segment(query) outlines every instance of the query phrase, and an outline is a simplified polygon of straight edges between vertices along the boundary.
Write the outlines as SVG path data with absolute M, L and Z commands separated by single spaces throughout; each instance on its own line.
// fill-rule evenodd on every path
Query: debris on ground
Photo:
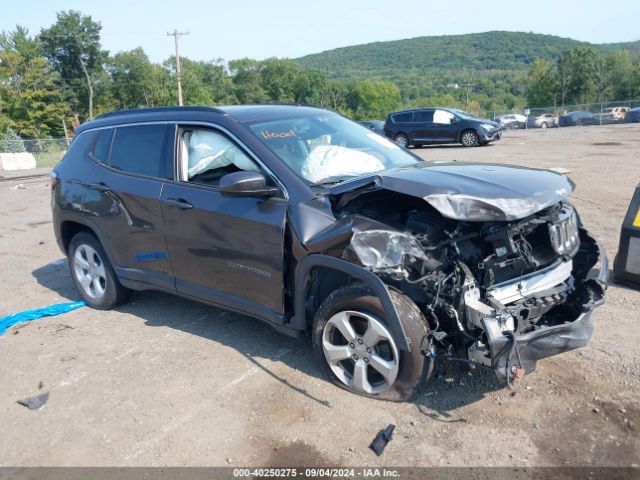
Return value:
M 53 316 L 68 312 L 86 305 L 85 301 L 81 301 L 77 302 L 73 302 L 56 304 L 45 307 L 12 314 L 5 317 L 0 318 L 0 336 L 7 330 L 6 329 L 14 325 L 49 316 Z
M 17 403 L 26 407 L 32 410 L 37 410 L 43 407 L 48 400 L 49 396 L 48 392 L 35 396 L 25 398 L 17 401 Z
M 380 430 L 369 447 L 379 457 L 383 452 L 387 444 L 392 440 L 392 436 L 395 429 L 395 425 L 391 424 L 383 430 Z

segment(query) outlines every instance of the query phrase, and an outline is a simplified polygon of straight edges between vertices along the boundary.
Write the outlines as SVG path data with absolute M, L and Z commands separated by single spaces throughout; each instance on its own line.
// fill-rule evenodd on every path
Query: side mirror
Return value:
M 227 174 L 220 179 L 219 185 L 219 189 L 225 196 L 234 196 L 238 197 L 245 196 L 273 196 L 280 192 L 278 188 L 266 185 L 266 178 L 262 173 L 253 171 L 240 171 Z

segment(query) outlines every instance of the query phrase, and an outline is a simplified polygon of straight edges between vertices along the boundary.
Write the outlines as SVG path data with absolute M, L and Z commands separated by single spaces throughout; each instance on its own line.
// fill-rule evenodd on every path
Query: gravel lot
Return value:
M 490 375 L 480 371 L 467 371 L 455 363 L 440 365 L 432 383 L 414 403 L 395 404 L 370 400 L 346 393 L 323 380 L 313 361 L 309 338 L 293 341 L 257 321 L 164 294 L 148 292 L 135 295 L 132 302 L 115 311 L 101 312 L 87 308 L 17 326 L 0 336 L 0 465 L 5 466 L 169 466 L 321 465 L 364 466 L 456 466 L 640 465 L 640 358 L 640 292 L 611 285 L 606 304 L 594 312 L 596 331 L 589 347 L 539 362 L 537 372 L 516 383 L 514 394 L 494 383 Z M 543 168 L 565 168 L 577 186 L 573 200 L 587 226 L 604 241 L 611 263 L 616 252 L 621 223 L 636 184 L 640 181 L 640 124 L 508 132 L 499 143 L 483 148 L 429 147 L 414 151 L 428 159 L 508 163 Z M 79 299 L 53 237 L 46 178 L 0 182 L 0 316 L 49 304 Z M 397 424 L 396 436 L 379 459 L 367 447 L 377 432 L 390 423 Z M 48 391 L 50 398 L 44 408 L 32 412 L 15 401 Z

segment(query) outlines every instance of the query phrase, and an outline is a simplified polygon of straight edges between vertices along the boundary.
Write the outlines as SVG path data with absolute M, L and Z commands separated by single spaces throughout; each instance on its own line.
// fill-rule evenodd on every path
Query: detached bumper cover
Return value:
M 584 281 L 580 287 L 588 301 L 582 304 L 580 313 L 573 320 L 567 319 L 564 323 L 551 326 L 544 326 L 532 332 L 515 336 L 517 351 L 513 346 L 512 339 L 491 325 L 492 319 L 487 318 L 482 320 L 487 337 L 491 360 L 491 366 L 494 370 L 499 381 L 506 381 L 510 366 L 521 366 L 528 373 L 534 371 L 538 360 L 582 347 L 588 344 L 593 332 L 593 322 L 591 315 L 594 308 L 604 303 L 604 292 L 607 284 L 609 271 L 608 262 L 600 243 L 595 241 L 599 251 L 600 271 L 597 278 Z

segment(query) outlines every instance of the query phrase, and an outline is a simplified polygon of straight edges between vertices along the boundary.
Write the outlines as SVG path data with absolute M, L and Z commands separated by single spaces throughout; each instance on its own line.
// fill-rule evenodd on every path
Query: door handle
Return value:
M 110 187 L 104 183 L 102 182 L 97 182 L 99 183 L 94 183 L 89 185 L 89 188 L 93 189 L 100 192 L 107 192 L 111 191 Z
M 180 210 L 184 210 L 193 208 L 193 205 L 187 201 L 181 198 L 169 198 L 165 200 L 165 204 L 168 206 L 180 209 Z

